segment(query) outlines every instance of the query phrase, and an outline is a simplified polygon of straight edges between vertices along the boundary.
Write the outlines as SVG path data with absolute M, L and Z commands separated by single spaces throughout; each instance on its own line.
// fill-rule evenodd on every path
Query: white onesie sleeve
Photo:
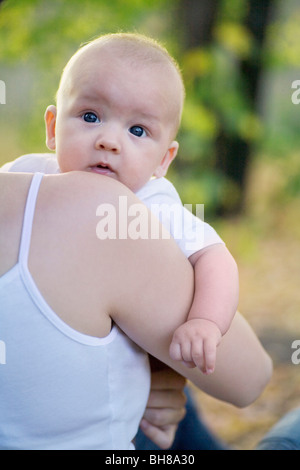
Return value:
M 143 187 L 136 194 L 159 219 L 164 226 L 170 233 L 187 258 L 196 252 L 202 249 L 215 244 L 225 244 L 213 228 L 198 217 L 197 217 L 189 210 L 193 207 L 184 207 L 175 188 L 170 181 L 165 178 L 158 178 L 152 179 Z M 201 210 L 204 206 L 199 204 L 196 208 Z

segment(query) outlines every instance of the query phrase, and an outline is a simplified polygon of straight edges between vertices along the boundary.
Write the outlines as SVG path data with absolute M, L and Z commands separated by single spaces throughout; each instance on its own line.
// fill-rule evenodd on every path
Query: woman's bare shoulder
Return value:
M 70 200 L 78 199 L 84 195 L 84 201 L 89 202 L 90 199 L 101 196 L 108 200 L 125 193 L 128 197 L 136 198 L 132 192 L 120 182 L 108 177 L 85 172 L 76 171 L 60 174 L 44 175 L 42 186 L 45 192 L 49 192 L 53 198 L 68 194 L 72 194 L 73 197 Z M 1 186 L 0 196 L 6 197 L 8 193 L 12 193 L 17 194 L 23 188 L 28 188 L 33 177 L 33 173 L 12 173 L 0 172 L 0 188 Z
M 91 173 L 76 171 L 66 173 L 53 175 L 45 175 L 44 179 L 49 186 L 49 190 L 51 190 L 51 186 L 56 187 L 56 190 L 64 193 L 72 192 L 74 198 L 78 198 L 84 195 L 84 199 L 89 202 L 89 200 L 100 196 L 106 199 L 113 199 L 117 196 L 124 194 L 133 198 L 135 198 L 134 194 L 125 186 L 121 183 L 111 178 L 102 175 L 98 175 Z

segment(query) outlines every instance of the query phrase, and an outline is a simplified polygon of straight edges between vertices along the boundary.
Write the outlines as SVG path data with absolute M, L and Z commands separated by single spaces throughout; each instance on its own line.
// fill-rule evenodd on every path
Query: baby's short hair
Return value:
M 84 45 L 78 51 L 78 53 L 86 48 L 94 45 L 98 45 L 103 47 L 110 46 L 116 51 L 118 51 L 122 54 L 120 55 L 132 60 L 134 63 L 138 63 L 142 62 L 151 64 L 155 63 L 172 65 L 177 72 L 179 77 L 182 82 L 183 90 L 184 86 L 181 71 L 177 61 L 171 56 L 166 48 L 156 40 L 150 37 L 136 33 L 111 33 L 99 37 Z
M 144 64 L 150 66 L 155 65 L 168 67 L 175 72 L 179 82 L 180 96 L 177 96 L 178 104 L 178 109 L 177 113 L 178 117 L 176 125 L 176 133 L 180 124 L 181 117 L 185 95 L 185 89 L 182 74 L 179 66 L 176 60 L 172 57 L 164 46 L 154 39 L 144 35 L 136 33 L 110 33 L 98 37 L 87 43 L 83 44 L 71 58 L 64 69 L 57 93 L 57 101 L 59 100 L 59 96 L 64 93 L 64 87 L 65 79 L 73 65 L 84 53 L 92 48 L 96 47 L 100 50 L 108 49 L 122 58 L 127 59 L 131 65 L 138 65 Z

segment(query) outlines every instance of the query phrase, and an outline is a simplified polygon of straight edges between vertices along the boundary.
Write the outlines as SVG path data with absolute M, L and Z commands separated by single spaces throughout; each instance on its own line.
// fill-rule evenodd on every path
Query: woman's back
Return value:
M 89 336 L 74 329 L 59 318 L 44 299 L 28 269 L 28 256 L 30 249 L 32 223 L 35 212 L 35 203 L 42 175 L 36 174 L 30 188 L 20 239 L 20 249 L 17 263 L 0 278 L 0 297 L 1 301 L 0 322 L 1 340 L 6 344 L 6 362 L 0 366 L 0 449 L 126 449 L 130 448 L 145 408 L 150 384 L 147 355 L 135 345 L 114 325 L 106 337 Z M 11 229 L 3 223 L 1 233 Z

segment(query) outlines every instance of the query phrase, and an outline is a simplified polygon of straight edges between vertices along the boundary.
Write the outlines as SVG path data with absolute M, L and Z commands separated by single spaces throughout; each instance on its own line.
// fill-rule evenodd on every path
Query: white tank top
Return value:
M 133 449 L 132 441 L 136 433 L 147 402 L 150 384 L 148 356 L 124 335 L 115 324 L 107 338 L 98 338 L 84 335 L 65 324 L 48 305 L 38 289 L 28 269 L 28 257 L 36 199 L 43 175 L 36 173 L 32 180 L 25 211 L 18 263 L 0 279 L 0 449 L 41 450 L 56 449 L 61 450 Z

